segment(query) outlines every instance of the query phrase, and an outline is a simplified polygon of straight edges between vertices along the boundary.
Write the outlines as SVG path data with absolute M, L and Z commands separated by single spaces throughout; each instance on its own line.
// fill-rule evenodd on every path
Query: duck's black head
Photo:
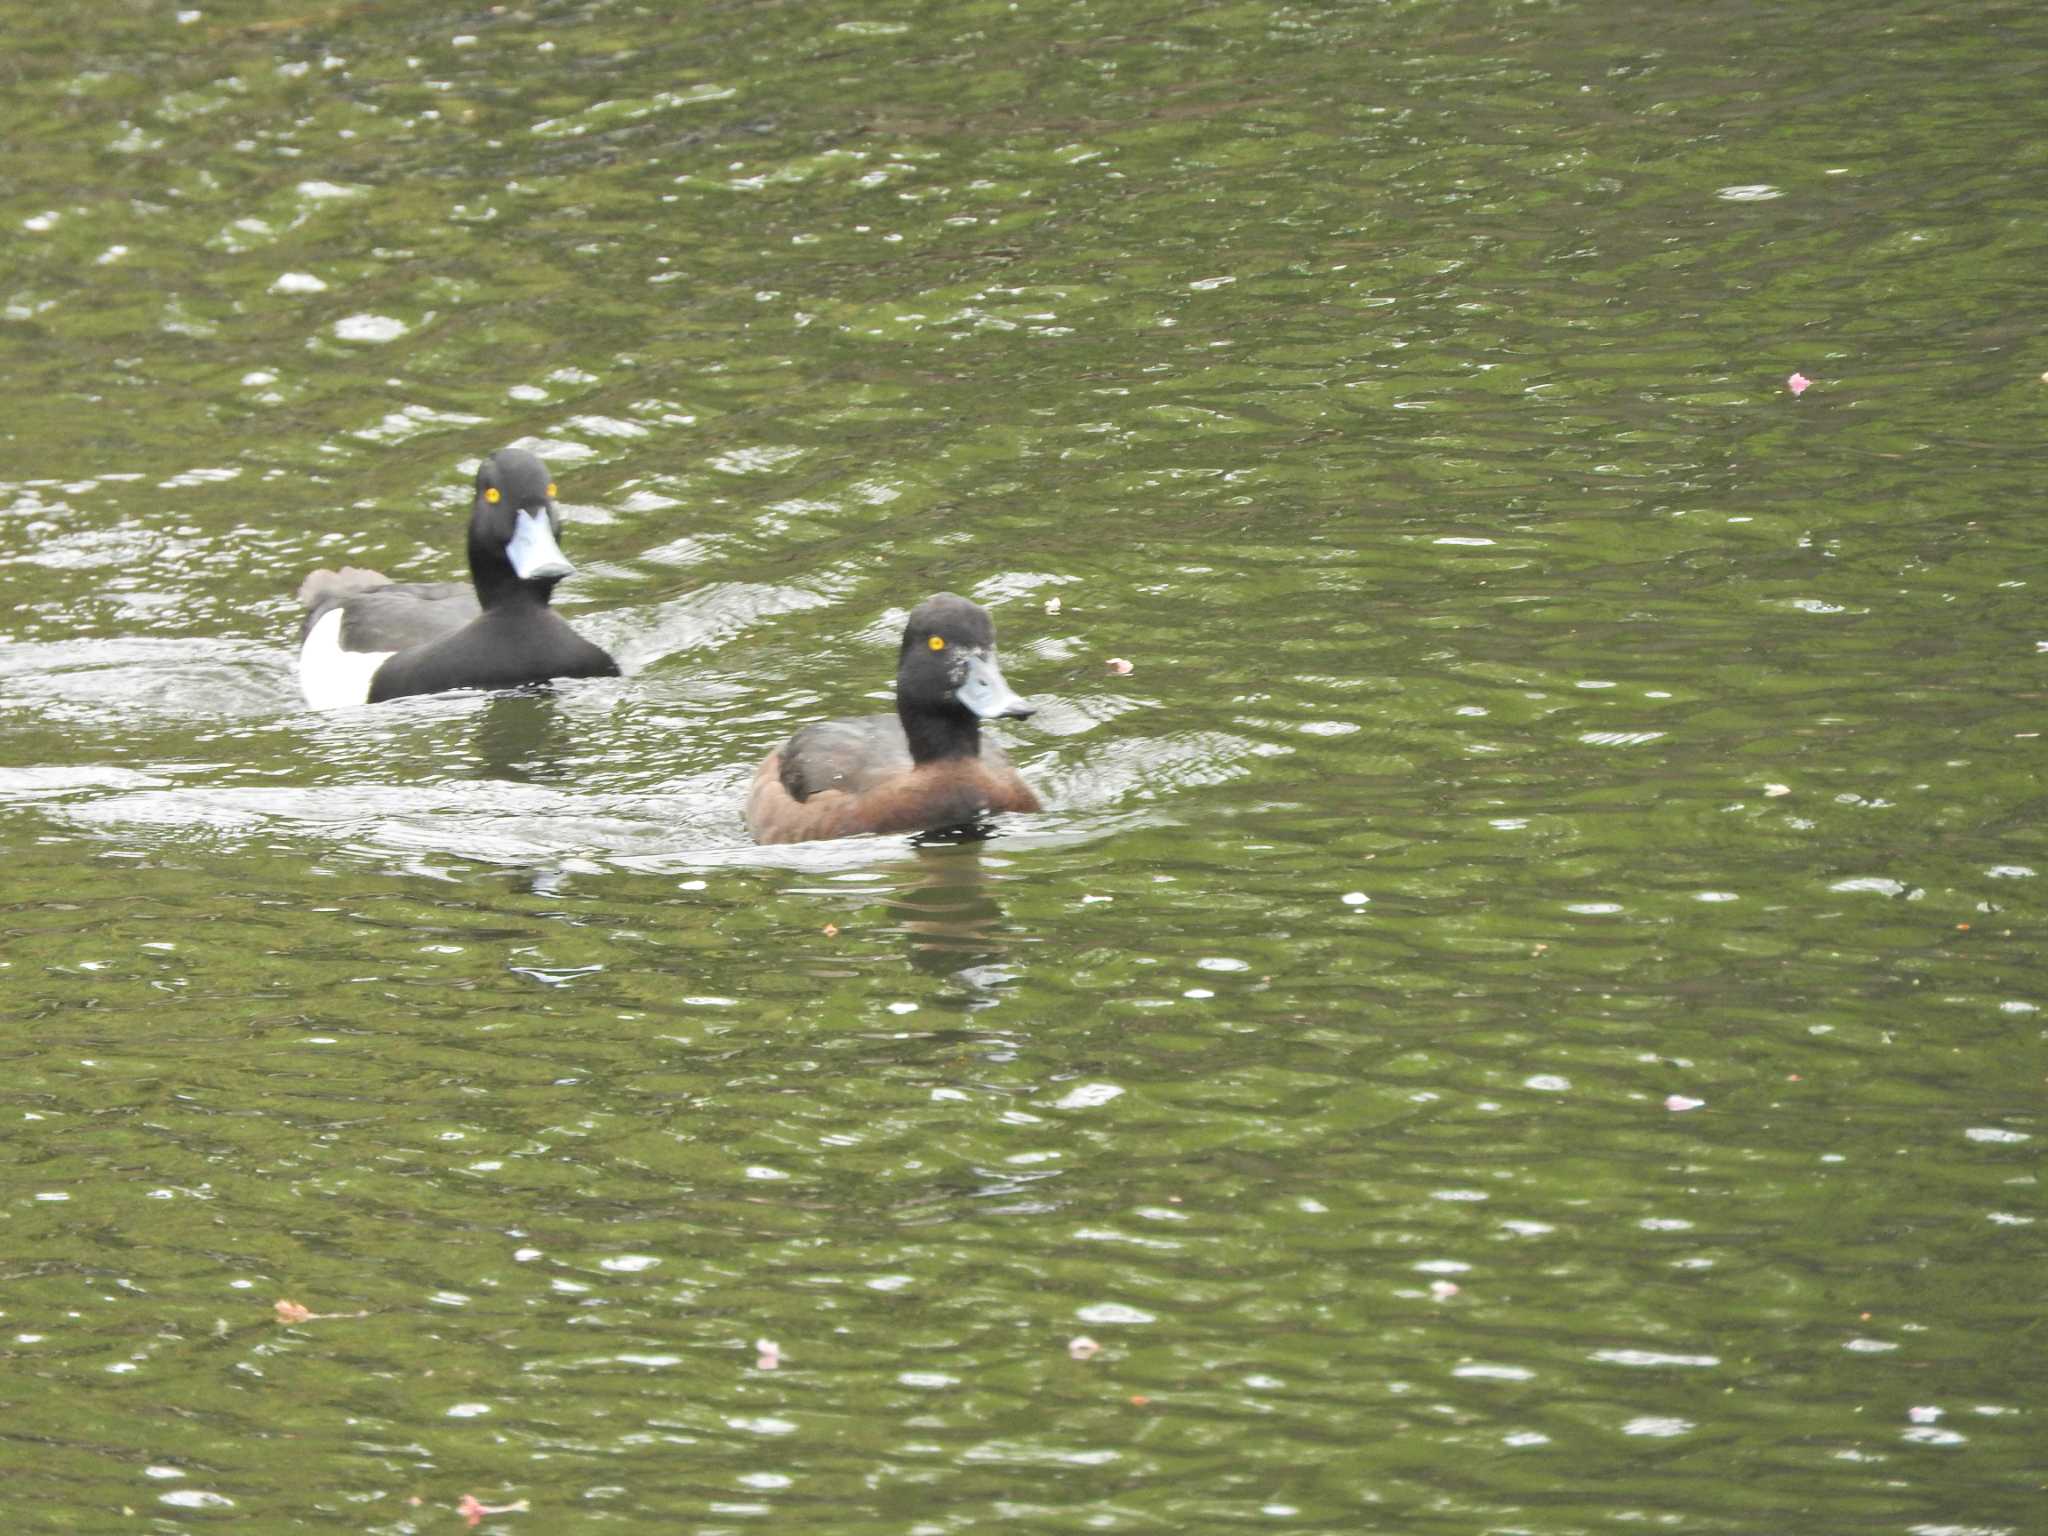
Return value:
M 898 714 L 908 736 L 914 761 L 975 754 L 979 749 L 979 724 L 985 719 L 1027 717 L 1035 709 L 1009 687 L 997 663 L 994 625 L 988 613 L 977 604 L 951 593 L 940 593 L 920 604 L 909 616 L 901 646 L 896 687 Z
M 556 583 L 574 571 L 559 547 L 560 518 L 554 502 L 555 487 L 547 467 L 535 454 L 510 447 L 485 458 L 476 475 L 476 493 L 468 535 L 469 565 L 483 607 L 522 596 L 546 604 Z

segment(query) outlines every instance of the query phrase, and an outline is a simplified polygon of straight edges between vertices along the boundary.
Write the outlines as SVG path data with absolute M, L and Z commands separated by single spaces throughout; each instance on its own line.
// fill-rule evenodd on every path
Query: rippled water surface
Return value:
M 1128 5 L 320 6 L 15 6 L 0 22 L 10 124 L 0 183 L 0 1046 L 8 1066 L 0 1270 L 8 1511 L 20 1530 L 460 1530 L 548 1532 L 1798 1532 L 2018 1536 L 2043 1519 L 2044 668 L 2041 84 L 2048 12 L 1899 3 Z M 320 563 L 456 577 L 474 461 L 519 440 L 554 466 L 578 570 L 559 606 L 626 663 L 622 680 L 313 714 L 295 690 L 296 583 Z M 749 846 L 737 808 L 751 766 L 803 719 L 879 707 L 907 607 L 944 588 L 992 606 L 1011 680 L 1043 707 L 1002 734 L 1049 807 L 978 843 Z

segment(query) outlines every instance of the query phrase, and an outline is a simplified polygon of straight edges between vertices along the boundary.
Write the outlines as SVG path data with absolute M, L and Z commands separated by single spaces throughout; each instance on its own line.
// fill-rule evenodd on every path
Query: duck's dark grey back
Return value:
M 300 601 L 308 603 L 300 640 L 320 618 L 337 606 L 343 607 L 342 648 L 357 652 L 394 652 L 433 642 L 459 629 L 478 616 L 480 608 L 472 589 L 465 582 L 392 583 L 380 577 L 373 584 L 348 579 L 377 576 L 375 572 L 347 571 L 314 573 L 300 588 Z M 332 578 L 316 586 L 317 577 Z
M 304 578 L 296 594 L 298 602 L 310 611 L 357 593 L 392 584 L 391 579 L 380 572 L 367 568 L 344 567 L 338 570 L 316 569 Z
M 913 765 L 905 733 L 895 714 L 813 722 L 796 731 L 782 749 L 778 776 L 785 790 L 799 803 L 830 788 L 856 795 L 896 775 L 909 772 Z

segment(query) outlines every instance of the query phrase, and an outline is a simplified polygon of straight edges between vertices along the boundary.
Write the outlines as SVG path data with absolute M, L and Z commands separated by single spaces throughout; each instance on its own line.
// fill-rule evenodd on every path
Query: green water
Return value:
M 2015 1536 L 2039 1528 L 2045 1485 L 2043 709 L 2043 13 L 2035 6 L 1494 4 L 654 6 L 116 5 L 0 7 L 9 150 L 0 167 L 0 1057 L 0 1466 L 16 1531 L 454 1531 L 467 1493 L 495 1532 L 1696 1532 Z M 621 681 L 313 715 L 296 695 L 292 588 L 316 564 L 457 576 L 471 461 L 517 439 L 550 459 L 566 504 L 564 612 L 627 664 Z M 751 766 L 801 720 L 877 707 L 905 609 L 944 588 L 993 607 L 1010 680 L 1043 708 L 1004 736 L 1049 807 L 970 847 L 881 839 L 755 851 L 738 817 Z

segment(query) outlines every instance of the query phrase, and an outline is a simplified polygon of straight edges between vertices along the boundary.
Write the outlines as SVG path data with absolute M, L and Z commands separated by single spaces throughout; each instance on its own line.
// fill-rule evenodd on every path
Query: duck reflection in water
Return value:
M 559 701 L 552 690 L 538 687 L 490 694 L 475 718 L 474 744 L 479 777 L 522 783 L 552 784 L 575 778 L 585 766 L 576 756 L 578 745 L 575 733 L 563 717 Z
M 1011 929 L 998 896 L 1008 860 L 987 854 L 979 842 L 960 843 L 956 836 L 943 843 L 919 846 L 909 858 L 880 867 L 876 884 L 862 891 L 834 891 L 834 897 L 854 897 L 854 909 L 839 907 L 840 921 L 869 935 L 889 934 L 902 938 L 905 958 L 918 973 L 956 981 L 969 992 L 969 1007 L 985 1007 L 996 1001 L 991 989 L 1012 978 L 1011 961 L 1019 944 L 1032 941 Z M 881 958 L 871 954 L 859 964 L 865 970 Z M 852 957 L 843 950 L 840 965 Z

